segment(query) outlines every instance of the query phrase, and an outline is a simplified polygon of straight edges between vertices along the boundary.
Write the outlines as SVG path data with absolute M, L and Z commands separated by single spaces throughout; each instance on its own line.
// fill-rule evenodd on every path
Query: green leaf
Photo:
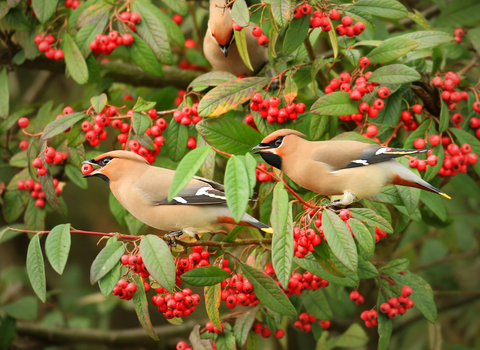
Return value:
M 408 15 L 409 18 L 426 30 L 430 30 L 432 28 L 431 27 L 428 21 L 423 15 L 422 13 L 415 9 L 413 9 L 414 13 L 409 12 Z
M 206 310 L 209 318 L 213 325 L 219 329 L 221 329 L 221 325 L 219 317 L 219 313 L 218 309 L 220 305 L 221 301 L 221 287 L 219 282 L 218 284 L 211 286 L 207 286 L 204 291 L 205 301 Z
M 48 124 L 45 128 L 41 137 L 40 144 L 43 140 L 47 140 L 51 138 L 60 134 L 66 130 L 71 127 L 79 121 L 87 116 L 83 113 L 79 113 L 75 112 L 77 113 L 72 113 L 61 117 Z
M 245 158 L 245 164 L 249 181 L 249 186 L 250 190 L 249 193 L 249 197 L 252 197 L 254 194 L 254 190 L 256 183 L 256 172 L 257 162 L 256 160 L 251 153 L 246 153 Z
M 110 210 L 115 218 L 119 223 L 120 225 L 124 227 L 126 226 L 125 217 L 128 213 L 128 212 L 120 203 L 115 197 L 112 192 L 110 192 L 109 199 L 109 206 Z
M 356 21 L 364 23 L 366 26 L 373 30 L 374 30 L 375 26 L 373 22 L 373 17 L 370 15 L 362 11 L 358 8 L 354 6 L 350 6 L 345 9 L 346 14 Z
M 250 188 L 249 187 L 249 181 L 245 163 L 243 160 L 236 156 L 232 156 L 228 161 L 226 166 L 224 182 L 225 184 L 225 193 L 227 200 L 228 207 L 235 221 L 240 222 L 245 212 L 248 205 Z
M 111 7 L 110 3 L 105 2 L 95 1 L 83 3 L 79 6 L 78 11 L 73 11 L 73 12 L 68 21 L 70 25 L 74 26 L 76 28 L 80 28 L 91 23 L 98 23 L 104 17 L 105 13 L 105 7 L 108 11 Z M 76 24 L 76 26 L 73 25 Z
M 7 69 L 3 68 L 0 72 L 0 117 L 2 118 L 6 118 L 9 114 L 9 90 L 7 73 Z M 7 130 L 2 130 L 1 134 Z M 3 129 L 3 124 L 0 129 L 0 130 Z
M 26 229 L 40 231 L 45 229 L 45 222 L 46 210 L 41 209 L 35 206 L 35 200 L 33 198 L 29 200 L 24 216 L 25 225 Z
M 396 38 L 404 38 L 413 39 L 419 41 L 420 45 L 416 47 L 416 50 L 424 50 L 422 49 L 437 47 L 442 44 L 449 42 L 453 42 L 454 37 L 452 35 L 445 32 L 437 31 L 432 31 L 426 30 L 428 31 L 420 31 L 404 34 Z M 471 32 L 469 30 L 469 35 Z
M 404 271 L 409 267 L 410 261 L 407 259 L 397 259 L 391 261 L 384 266 L 380 268 L 380 271 L 388 275 L 395 274 Z
M 183 33 L 179 26 L 178 26 L 168 14 L 163 12 L 159 7 L 153 6 L 149 3 L 143 2 L 144 5 L 148 6 L 149 10 L 150 11 L 157 16 L 164 27 L 166 31 L 168 36 L 178 45 L 183 48 L 184 46 L 185 38 Z
M 67 261 L 70 250 L 71 243 L 70 224 L 62 224 L 54 227 L 47 236 L 45 247 L 46 254 L 49 261 L 54 270 L 59 274 L 62 275 Z
M 285 37 L 283 43 L 283 53 L 285 56 L 290 54 L 294 52 L 304 41 L 307 36 L 310 26 L 310 16 L 302 16 L 301 18 L 295 19 L 291 21 L 285 34 Z
M 384 124 L 388 126 L 392 126 L 393 127 L 397 125 L 400 118 L 402 103 L 402 95 L 400 91 L 397 91 L 389 96 L 387 99 L 383 99 L 385 104 L 383 109 L 379 111 L 378 115 L 376 118 L 375 122 L 380 124 Z
M 444 101 L 445 100 L 441 99 L 441 110 L 440 115 L 439 132 L 442 133 L 446 130 L 448 129 L 449 123 L 449 111 L 448 107 Z
M 421 194 L 420 199 L 438 218 L 444 222 L 446 221 L 447 217 L 446 209 L 442 199 L 442 197 L 435 193 L 424 191 L 422 191 Z
M 432 323 L 435 323 L 437 316 L 437 311 L 434 300 L 433 292 L 431 287 L 425 280 L 418 276 L 408 271 L 405 271 L 405 275 L 395 274 L 390 276 L 395 282 L 403 286 L 407 285 L 411 287 L 413 291 L 410 297 L 414 302 L 417 309 L 424 315 L 426 319 Z
M 100 9 L 100 14 L 97 20 L 82 26 L 75 36 L 75 41 L 78 47 L 84 58 L 88 57 L 92 51 L 89 46 L 91 42 L 95 40 L 97 34 L 102 34 L 107 24 L 109 19 L 109 15 L 110 7 L 102 6 Z
M 128 213 L 125 217 L 125 221 L 130 234 L 133 235 L 138 235 L 140 231 L 144 225 L 144 223 L 134 217 L 132 214 Z
M 211 118 L 203 120 L 196 125 L 198 131 L 208 144 L 220 150 L 231 154 L 242 155 L 248 152 L 261 141 L 262 137 L 259 133 L 249 126 L 242 122 L 227 118 Z
M 37 232 L 31 239 L 28 248 L 27 253 L 26 264 L 28 276 L 34 291 L 40 300 L 45 303 L 46 301 L 46 282 L 44 261 L 42 252 L 40 242 L 39 234 Z
M 356 272 L 358 259 L 356 246 L 352 236 L 344 221 L 338 217 L 335 213 L 329 210 L 324 210 L 322 217 L 322 226 L 325 237 L 333 253 L 339 260 L 343 264 L 351 271 Z
M 63 48 L 65 58 L 65 62 L 69 72 L 73 79 L 79 84 L 84 84 L 88 82 L 88 70 L 86 62 L 75 42 L 69 34 L 65 33 L 64 35 Z
M 236 319 L 233 329 L 233 333 L 234 333 L 237 344 L 240 348 L 244 346 L 247 340 L 250 331 L 252 327 L 256 317 L 258 309 L 258 307 L 255 307 Z
M 375 248 L 375 242 L 372 236 L 367 228 L 359 221 L 353 218 L 347 221 L 357 241 L 365 252 L 370 256 L 373 255 Z
M 466 26 L 477 23 L 480 18 L 480 3 L 476 0 L 464 0 L 460 2 L 456 1 L 447 3 L 444 9 L 442 9 L 441 13 L 436 22 L 441 23 L 442 27 L 453 26 Z
M 381 216 L 377 214 L 372 210 L 367 208 L 349 208 L 350 212 L 352 213 L 352 217 L 369 226 L 373 228 L 377 227 L 379 229 L 384 232 L 389 233 L 393 233 L 393 229 L 386 219 Z
M 328 33 L 328 34 L 332 48 L 334 54 L 332 58 L 337 59 L 338 55 L 338 41 L 337 37 L 336 32 L 335 30 L 330 30 Z M 330 19 L 329 18 L 330 24 L 333 29 L 334 25 Z
M 206 73 L 196 78 L 189 84 L 189 88 L 194 87 L 199 84 L 203 84 L 209 86 L 217 86 L 230 81 L 237 79 L 237 77 L 231 73 L 227 72 L 219 71 L 211 71 L 213 72 Z
M 212 148 L 209 146 L 202 146 L 193 150 L 186 155 L 181 161 L 177 167 L 176 171 L 169 189 L 168 200 L 170 201 L 180 193 L 181 191 L 189 182 L 198 171 L 203 164 L 210 151 Z
M 340 277 L 346 277 L 346 275 L 339 270 L 341 269 L 338 268 L 330 257 L 330 250 L 327 246 L 326 240 L 319 245 L 317 245 L 312 253 L 315 259 L 325 271 L 335 276 Z
M 336 338 L 330 338 L 327 343 L 329 346 L 329 348 L 336 347 L 359 347 L 365 345 L 368 341 L 368 337 L 366 333 L 362 327 L 358 324 L 354 323 L 340 336 Z M 394 0 L 387 0 L 392 1 Z
M 15 221 L 21 214 L 26 207 L 28 203 L 30 198 L 30 194 L 26 191 L 20 191 L 17 190 L 13 191 L 7 191 L 4 196 L 4 204 L 2 205 L 3 213 L 6 222 L 9 223 Z
M 408 83 L 419 80 L 421 77 L 419 73 L 413 69 L 404 65 L 398 64 L 393 64 L 378 69 L 373 72 L 368 79 L 368 82 L 374 82 L 380 84 L 399 84 Z M 333 95 L 330 94 L 326 96 Z
M 470 29 L 468 32 L 471 42 L 476 51 L 480 54 L 480 27 L 476 27 L 478 28 Z
M 136 285 L 137 285 L 137 289 L 133 296 L 134 307 L 138 318 L 142 326 L 145 330 L 148 335 L 153 339 L 159 341 L 158 337 L 151 322 L 149 313 L 148 309 L 148 305 L 143 281 L 139 274 L 133 274 L 133 278 Z
M 67 142 L 68 146 L 73 148 L 77 147 L 81 145 L 86 141 L 85 134 L 81 128 L 81 123 L 78 123 L 73 126 L 68 134 L 68 140 Z
M 107 101 L 107 97 L 105 93 L 100 94 L 102 95 L 92 97 L 90 100 L 92 106 L 97 114 L 98 114 L 102 113 L 104 108 L 105 108 Z
M 359 60 L 361 56 L 360 51 L 353 49 L 349 49 L 345 50 L 342 50 L 342 52 L 350 63 L 355 67 L 359 65 Z
M 150 117 L 143 114 L 142 113 L 134 112 L 132 118 L 132 125 L 134 130 L 137 135 L 141 135 L 145 133 L 145 132 L 151 125 L 151 121 Z
M 350 97 L 350 93 L 346 92 L 333 92 L 333 93 L 325 95 L 318 99 L 312 106 L 310 111 L 314 114 L 319 115 L 333 116 L 350 115 L 358 112 L 358 103 L 351 100 Z
M 450 130 L 456 137 L 459 143 L 462 144 L 468 143 L 472 147 L 472 151 L 470 152 L 480 155 L 480 142 L 477 138 L 465 131 L 460 129 L 455 128 L 451 128 Z M 478 162 L 472 166 L 476 173 L 480 175 L 480 162 Z
M 294 102 L 295 99 L 298 94 L 298 88 L 291 75 L 290 75 L 286 78 L 285 87 L 283 93 L 283 95 L 287 105 L 289 105 Z
M 157 77 L 163 77 L 163 71 L 162 67 L 151 48 L 147 44 L 147 43 L 136 34 L 132 32 L 130 32 L 134 39 L 133 44 L 129 46 L 125 46 L 128 52 L 135 63 L 146 72 L 153 75 Z
M 207 93 L 201 100 L 198 107 L 198 115 L 204 117 L 212 117 L 221 115 L 234 108 L 250 100 L 252 96 L 270 82 L 270 78 L 263 78 L 251 77 L 249 78 L 237 79 L 225 83 L 216 87 Z
M 277 24 L 282 28 L 285 28 L 289 22 L 291 10 L 291 1 L 289 0 L 271 0 L 270 2 L 272 13 L 276 23 Z
M 142 237 L 140 245 L 140 251 L 145 265 L 147 269 L 156 282 L 169 291 L 173 290 L 175 286 L 176 270 L 175 264 L 170 250 L 164 240 L 154 235 L 147 235 Z
M 67 176 L 74 184 L 83 189 L 87 189 L 88 187 L 88 183 L 86 179 L 78 168 L 72 165 L 66 163 L 65 168 L 65 173 Z
M 374 265 L 367 260 L 362 258 L 360 255 L 358 258 L 358 277 L 361 279 L 369 279 L 374 278 L 378 276 L 378 272 Z
M 271 217 L 271 224 L 274 232 L 272 239 L 272 263 L 278 279 L 283 287 L 287 290 L 292 268 L 292 264 L 294 252 L 293 225 L 292 205 L 289 203 L 287 191 L 284 188 L 283 182 L 278 182 L 274 189 L 273 194 Z
M 233 4 L 231 12 L 232 17 L 235 23 L 241 26 L 242 27 L 247 27 L 250 21 L 249 11 L 246 3 L 245 0 L 236 0 Z
M 218 267 L 214 266 L 205 266 L 192 269 L 184 273 L 181 277 L 183 282 L 196 286 L 210 286 L 221 283 L 231 275 L 228 272 Z
M 34 27 L 20 7 L 16 7 L 9 10 L 9 11 L 1 21 L 6 24 L 12 29 L 19 31 L 30 31 Z
M 428 166 L 428 167 L 425 173 L 424 178 L 425 181 L 429 181 L 433 179 L 435 177 L 442 166 L 444 161 L 445 156 L 445 152 L 443 147 L 441 144 L 434 147 L 433 146 L 433 150 L 432 154 L 438 157 L 438 161 L 437 165 L 433 166 Z M 422 193 L 424 192 L 426 191 L 422 191 Z
M 370 60 L 371 63 L 378 63 L 383 64 L 394 61 L 404 55 L 418 47 L 421 42 L 413 39 L 403 38 L 398 38 L 398 37 L 383 42 L 377 47 L 372 50 L 367 56 Z
M 155 107 L 156 103 L 157 102 L 147 102 L 142 99 L 144 98 L 138 97 L 137 101 L 134 106 L 133 108 L 134 112 L 142 112 L 147 111 Z M 150 118 L 149 120 L 149 125 L 150 123 Z
M 258 348 L 259 342 L 258 335 L 252 331 L 248 333 L 247 341 L 246 350 L 257 350 Z
M 28 296 L 17 300 L 13 302 L 2 306 L 2 310 L 8 315 L 16 319 L 24 320 L 29 321 L 34 321 L 37 319 L 38 311 L 38 303 L 36 297 Z M 6 319 L 2 319 L 2 325 L 5 320 Z
M 92 285 L 109 272 L 117 264 L 121 257 L 125 252 L 125 248 L 121 242 L 115 242 L 104 247 L 97 256 L 92 264 L 90 272 L 90 282 Z
M 185 154 L 187 150 L 188 134 L 188 126 L 176 122 L 172 120 L 168 125 L 166 130 L 165 145 L 167 152 L 169 156 L 173 161 L 177 162 L 181 160 Z
M 121 277 L 121 269 L 122 265 L 119 261 L 107 274 L 98 281 L 98 283 L 100 290 L 105 297 L 108 297 L 111 293 Z
M 215 342 L 217 350 L 232 350 L 236 349 L 235 342 L 235 338 L 232 332 L 227 330 L 226 330 L 216 338 Z
M 395 0 L 360 0 L 356 1 L 353 7 L 358 9 L 365 13 L 376 16 L 380 17 L 398 19 L 402 18 L 407 17 L 408 13 L 407 9 L 399 2 Z
M 308 291 L 303 295 L 303 304 L 308 313 L 319 319 L 324 320 L 332 320 L 333 316 L 332 312 L 323 291 L 320 289 L 315 291 Z
M 409 149 L 413 148 L 414 141 L 418 138 L 422 138 L 423 139 L 427 130 L 430 126 L 431 125 L 431 121 L 429 120 L 425 120 L 419 127 L 408 136 L 404 143 L 404 148 Z
M 253 286 L 255 295 L 259 298 L 260 302 L 272 310 L 283 315 L 295 317 L 297 313 L 290 301 L 285 294 L 271 277 L 267 275 L 263 272 L 252 267 L 242 262 L 241 267 L 245 277 L 247 277 L 249 281 Z
M 380 294 L 378 299 L 377 306 L 378 333 L 379 337 L 378 350 L 388 350 L 388 345 L 389 345 L 392 332 L 392 320 L 388 318 L 388 316 L 380 311 L 380 305 L 388 301 L 384 296 Z
M 143 1 L 135 1 L 133 4 L 133 11 L 138 12 L 141 16 L 141 22 L 136 27 L 136 31 L 141 38 L 145 41 L 152 50 L 158 60 L 165 64 L 172 65 L 174 61 L 170 46 L 168 39 L 167 33 L 160 19 L 157 17 L 152 8 L 157 8 L 154 5 Z
M 187 15 L 188 11 L 188 7 L 186 1 L 184 0 L 162 0 L 164 3 L 174 11 L 183 16 Z
M 17 123 L 18 119 L 24 116 L 33 112 L 35 110 L 32 108 L 27 108 L 14 113 L 9 115 L 5 121 L 4 120 L 2 124 L 0 124 L 0 135 L 4 134 L 7 131 Z
M 322 116 L 312 115 L 310 121 L 310 125 L 309 132 L 310 130 L 310 135 L 309 139 L 313 141 L 320 140 L 322 136 L 323 136 L 327 129 L 329 121 L 329 117 L 327 116 Z
M 307 254 L 305 258 L 301 259 L 297 257 L 294 258 L 294 261 L 303 268 L 315 275 L 332 283 L 341 286 L 354 287 L 358 285 L 359 281 L 358 276 L 354 273 L 349 270 L 344 266 L 332 255 L 332 261 L 337 261 L 339 265 L 337 265 L 338 269 L 343 273 L 344 273 L 346 277 L 339 277 L 332 274 L 326 271 L 315 259 L 311 254 Z

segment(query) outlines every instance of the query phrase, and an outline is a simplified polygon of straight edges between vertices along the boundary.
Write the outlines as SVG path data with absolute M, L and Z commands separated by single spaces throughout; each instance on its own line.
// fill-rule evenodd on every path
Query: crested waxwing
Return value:
M 238 77 L 253 76 L 257 74 L 268 61 L 268 48 L 258 44 L 257 38 L 253 36 L 252 31 L 256 26 L 252 24 L 244 28 L 246 36 L 247 48 L 251 64 L 255 71 L 252 71 L 245 65 L 239 53 L 236 43 L 232 26 L 233 22 L 230 8 L 224 8 L 227 3 L 225 0 L 210 0 L 208 28 L 204 38 L 204 54 L 206 58 L 210 63 L 215 71 L 224 71 L 232 73 Z
M 219 224 L 236 224 L 227 205 L 223 185 L 201 177 L 194 177 L 187 185 L 172 201 L 168 203 L 168 194 L 175 172 L 171 170 L 150 165 L 143 157 L 128 151 L 112 151 L 83 162 L 101 167 L 83 177 L 100 177 L 108 183 L 115 198 L 137 219 L 154 228 L 170 232 L 165 236 L 170 237 L 171 245 L 175 245 L 175 237 L 185 233 L 198 239 L 197 233 L 211 232 Z M 271 228 L 246 213 L 238 224 L 245 226 L 254 227 L 268 233 L 274 232 Z
M 359 199 L 372 197 L 379 193 L 383 187 L 392 184 L 418 188 L 439 194 L 449 199 L 450 197 L 425 181 L 394 159 L 404 155 L 427 152 L 427 149 L 415 150 L 392 148 L 354 141 L 322 141 L 312 142 L 304 139 L 305 135 L 297 131 L 288 129 L 282 129 L 274 132 L 263 139 L 261 143 L 253 148 L 269 164 L 281 170 L 293 181 L 304 188 L 325 196 L 343 195 L 341 200 L 332 202 L 326 205 L 348 205 Z

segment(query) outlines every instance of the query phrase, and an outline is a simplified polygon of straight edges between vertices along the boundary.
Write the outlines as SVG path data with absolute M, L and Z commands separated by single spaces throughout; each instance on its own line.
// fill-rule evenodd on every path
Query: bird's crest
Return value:
M 115 150 L 117 151 L 113 151 L 102 154 L 93 159 L 97 162 L 102 159 L 106 157 L 118 158 L 123 159 L 128 159 L 139 162 L 149 164 L 147 160 L 139 155 L 132 152 L 121 150 Z
M 284 137 L 290 135 L 295 135 L 301 137 L 305 137 L 307 136 L 298 131 L 290 129 L 282 129 L 274 132 L 264 138 L 261 143 L 263 144 L 267 144 L 273 141 L 278 137 Z

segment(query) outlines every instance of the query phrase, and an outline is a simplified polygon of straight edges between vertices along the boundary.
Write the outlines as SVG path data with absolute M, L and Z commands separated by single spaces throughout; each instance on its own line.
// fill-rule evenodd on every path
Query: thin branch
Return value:
M 478 54 L 474 54 L 474 55 L 469 63 L 459 71 L 456 73 L 460 76 L 462 76 L 466 74 L 471 68 L 475 67 L 480 57 Z

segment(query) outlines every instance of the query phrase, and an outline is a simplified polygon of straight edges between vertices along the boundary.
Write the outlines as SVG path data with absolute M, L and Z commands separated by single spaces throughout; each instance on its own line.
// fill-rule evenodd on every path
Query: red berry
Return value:
M 372 137 L 376 135 L 377 135 L 378 131 L 377 127 L 373 125 L 370 125 L 367 129 L 367 136 L 371 138 Z
M 276 338 L 280 338 L 284 337 L 285 334 L 284 330 L 280 329 L 277 329 L 276 333 L 275 331 L 275 336 Z
M 172 16 L 172 20 L 178 25 L 180 25 L 182 23 L 183 19 L 183 17 L 177 14 L 176 14 Z
M 360 67 L 364 67 L 364 68 L 369 66 L 370 62 L 370 61 L 368 57 L 361 57 L 359 61 L 359 65 Z
M 311 6 L 311 5 L 305 3 L 301 6 L 301 10 L 304 15 L 306 15 L 310 14 L 312 9 Z
M 340 15 L 339 11 L 335 10 L 331 10 L 329 13 L 329 18 L 333 20 L 338 20 L 340 17 Z
M 254 333 L 258 334 L 262 332 L 263 328 L 263 326 L 259 323 L 255 323 L 252 328 L 254 332 Z
M 21 150 L 25 150 L 27 149 L 29 144 L 28 145 L 28 141 L 24 140 L 22 140 L 21 142 L 20 140 L 19 147 Z
M 23 117 L 19 119 L 18 122 L 19 127 L 24 128 L 28 127 L 29 123 L 29 119 L 25 117 Z
M 382 87 L 378 89 L 378 94 L 381 98 L 385 99 L 385 98 L 389 97 L 390 93 L 390 89 L 387 87 Z
M 380 306 L 380 311 L 383 313 L 388 313 L 390 311 L 391 307 L 392 306 L 388 303 L 382 303 Z
M 232 25 L 232 27 L 235 31 L 239 31 L 243 29 L 243 27 L 234 22 Z
M 131 15 L 130 20 L 131 22 L 138 23 L 141 21 L 141 17 L 139 13 L 135 12 L 134 11 Z
M 353 19 L 349 16 L 344 16 L 341 21 L 342 23 L 345 27 L 349 26 L 353 23 Z
M 132 35 L 127 33 L 122 36 L 122 40 L 124 45 L 128 46 L 132 45 L 132 44 L 134 40 L 133 36 Z
M 258 44 L 263 46 L 264 45 L 268 44 L 268 38 L 267 36 L 262 34 L 257 40 Z
M 402 295 L 406 297 L 410 297 L 411 296 L 413 291 L 412 292 L 412 288 L 408 286 L 404 286 L 402 289 Z
M 259 27 L 255 27 L 252 31 L 253 36 L 258 37 L 260 37 L 262 34 L 262 29 Z
M 350 299 L 352 300 L 356 300 L 358 299 L 360 295 L 358 291 L 352 291 L 350 294 Z
M 428 165 L 432 166 L 436 166 L 438 164 L 438 160 L 437 156 L 433 155 L 429 155 L 431 156 L 428 156 L 427 161 Z
M 440 135 L 438 135 L 434 134 L 430 136 L 429 141 L 432 146 L 436 146 L 440 143 L 441 139 Z
M 424 139 L 419 138 L 414 141 L 414 147 L 417 149 L 423 149 L 425 147 L 425 143 L 426 144 Z
M 90 164 L 83 164 L 81 168 L 82 173 L 85 175 L 86 175 L 90 174 L 93 170 L 93 166 Z
M 272 332 L 271 331 L 269 328 L 265 327 L 262 331 L 261 334 L 263 338 L 268 338 L 270 337 Z

